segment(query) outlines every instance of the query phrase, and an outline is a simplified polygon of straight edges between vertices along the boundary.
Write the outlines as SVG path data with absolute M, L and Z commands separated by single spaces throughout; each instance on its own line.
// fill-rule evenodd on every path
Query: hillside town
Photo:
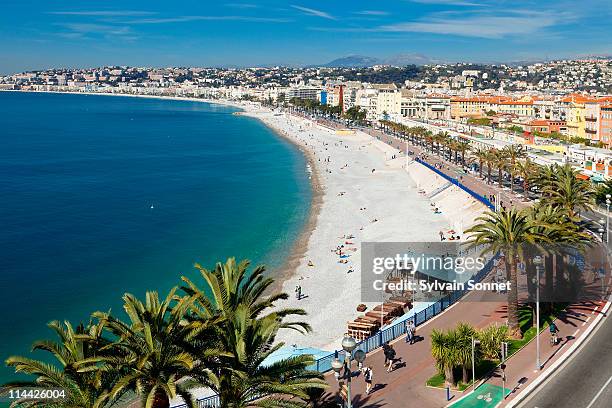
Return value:
M 383 65 L 362 68 L 332 67 L 292 68 L 286 67 L 234 69 L 228 68 L 162 68 L 106 67 L 87 69 L 55 69 L 28 72 L 0 77 L 0 89 L 9 90 L 110 93 L 259 101 L 269 105 L 286 105 L 309 100 L 310 106 L 334 108 L 341 113 L 360 111 L 365 122 L 373 123 L 383 120 L 401 123 L 419 121 L 467 132 L 472 137 L 484 139 L 504 138 L 509 141 L 530 144 L 544 152 L 571 155 L 567 145 L 588 146 L 591 151 L 612 148 L 612 59 L 594 58 L 586 60 L 566 60 L 520 66 L 500 65 L 446 64 L 396 67 Z

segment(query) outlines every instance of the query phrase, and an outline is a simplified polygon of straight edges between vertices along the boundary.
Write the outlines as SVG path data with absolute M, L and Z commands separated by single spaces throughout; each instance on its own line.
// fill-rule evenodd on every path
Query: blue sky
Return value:
M 186 0 L 174 1 L 108 0 L 104 1 L 32 0 L 2 0 L 0 19 L 0 73 L 55 67 L 83 67 L 105 65 L 164 66 L 210 66 L 303 65 L 324 63 L 339 57 L 357 54 L 384 58 L 400 54 L 418 53 L 443 61 L 509 61 L 612 53 L 612 0 L 355 0 L 308 1 L 304 0 Z

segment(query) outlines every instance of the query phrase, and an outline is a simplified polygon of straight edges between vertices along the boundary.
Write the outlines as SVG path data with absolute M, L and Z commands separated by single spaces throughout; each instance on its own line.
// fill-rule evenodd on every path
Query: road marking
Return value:
M 588 317 L 585 322 L 583 322 L 582 326 L 584 326 L 588 323 L 591 318 L 592 317 Z
M 578 333 L 580 330 L 581 329 L 577 329 L 573 334 L 572 337 L 575 337 Z
M 611 376 L 599 391 L 591 401 L 589 404 L 586 408 L 591 408 L 596 401 L 599 396 L 601 395 L 604 390 L 609 384 L 612 380 L 612 376 Z

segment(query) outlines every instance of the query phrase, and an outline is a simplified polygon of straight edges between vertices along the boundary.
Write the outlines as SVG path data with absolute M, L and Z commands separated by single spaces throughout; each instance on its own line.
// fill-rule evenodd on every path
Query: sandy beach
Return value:
M 290 345 L 307 346 L 330 350 L 339 346 L 339 342 L 346 329 L 346 323 L 359 315 L 356 308 L 360 302 L 360 246 L 362 241 L 438 241 L 440 231 L 467 227 L 484 208 L 464 192 L 453 187 L 444 189 L 444 180 L 416 162 L 410 164 L 410 159 L 390 146 L 364 133 L 340 134 L 307 120 L 287 114 L 275 114 L 263 109 L 249 109 L 243 114 L 257 118 L 297 144 L 309 155 L 313 168 L 315 195 L 311 219 L 301 240 L 294 246 L 293 253 L 288 255 L 288 270 L 281 288 L 291 296 L 282 306 L 304 308 L 308 314 L 307 319 L 314 331 L 306 336 L 291 332 L 279 334 L 279 339 Z M 334 251 L 338 245 L 345 245 L 348 263 L 340 263 L 340 258 Z M 294 294 L 297 285 L 302 287 L 302 297 L 299 301 Z M 431 203 L 434 197 L 441 213 L 434 214 Z M 440 188 L 444 190 L 431 199 L 428 195 Z M 457 219 L 458 212 L 464 215 L 461 219 Z M 376 303 L 366 303 L 369 308 Z
M 281 136 L 296 144 L 307 157 L 313 193 L 309 221 L 293 246 L 277 276 L 278 288 L 289 294 L 291 298 L 278 306 L 304 308 L 308 314 L 306 321 L 312 326 L 313 332 L 305 336 L 289 330 L 279 334 L 278 339 L 289 345 L 307 346 L 324 350 L 337 349 L 350 321 L 360 315 L 356 310 L 358 304 L 365 303 L 369 309 L 377 304 L 360 301 L 360 285 L 361 243 L 367 241 L 387 242 L 438 241 L 440 231 L 462 231 L 468 228 L 486 208 L 463 191 L 387 144 L 359 131 L 340 133 L 305 119 L 285 113 L 276 113 L 251 103 L 196 98 L 102 93 L 90 93 L 96 95 L 123 96 L 180 100 L 226 105 L 242 109 L 238 114 L 259 119 Z M 348 257 L 343 264 L 335 250 L 342 244 Z M 297 286 L 301 287 L 302 297 L 298 300 L 294 293 Z M 438 208 L 440 213 L 434 213 L 433 208 Z

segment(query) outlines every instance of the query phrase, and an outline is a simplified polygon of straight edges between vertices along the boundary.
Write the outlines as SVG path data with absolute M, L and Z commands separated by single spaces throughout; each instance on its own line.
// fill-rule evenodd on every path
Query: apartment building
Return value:
M 439 94 L 417 95 L 410 91 L 402 89 L 401 92 L 401 107 L 400 112 L 401 116 L 416 119 L 420 119 L 433 120 L 438 119 L 449 120 L 451 117 L 451 98 L 448 96 Z
M 600 110 L 600 115 L 599 140 L 605 144 L 608 148 L 612 147 L 612 103 L 601 105 Z

